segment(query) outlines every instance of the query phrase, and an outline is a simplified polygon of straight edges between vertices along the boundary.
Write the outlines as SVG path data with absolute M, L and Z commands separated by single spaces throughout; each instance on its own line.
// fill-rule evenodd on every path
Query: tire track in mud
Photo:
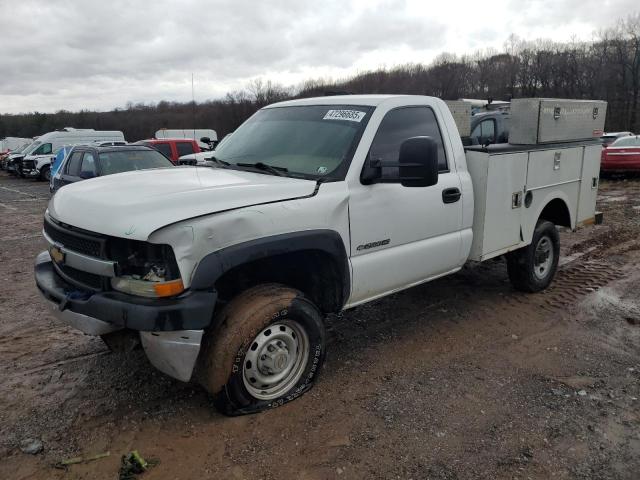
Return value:
M 575 303 L 582 297 L 592 293 L 623 276 L 622 272 L 609 264 L 596 261 L 587 261 L 583 262 L 573 262 L 560 267 L 550 287 L 546 290 L 537 294 L 529 294 L 517 292 L 505 296 L 506 303 L 512 306 L 534 305 L 548 311 L 553 312 L 563 311 Z
M 25 370 L 18 370 L 8 375 L 9 380 L 15 377 L 21 377 L 38 373 L 46 370 L 59 368 L 67 364 L 91 359 L 99 356 L 103 356 L 112 353 L 107 350 L 102 350 L 100 351 L 84 353 L 73 356 L 66 357 L 62 359 L 50 361 Z

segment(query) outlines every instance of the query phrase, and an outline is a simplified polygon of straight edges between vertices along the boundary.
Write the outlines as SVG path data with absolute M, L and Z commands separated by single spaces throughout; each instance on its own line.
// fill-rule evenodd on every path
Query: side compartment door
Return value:
M 393 109 L 385 115 L 371 145 L 367 160 L 379 159 L 385 162 L 397 162 L 402 141 L 415 136 L 430 136 L 438 143 L 439 176 L 438 184 L 427 187 L 406 187 L 398 183 L 379 183 L 365 186 L 360 182 L 350 184 L 349 216 L 350 220 L 352 272 L 353 277 L 352 292 L 349 305 L 354 305 L 422 282 L 460 266 L 462 212 L 461 187 L 453 159 L 448 158 L 443 143 L 441 130 L 433 110 L 427 106 L 413 106 Z

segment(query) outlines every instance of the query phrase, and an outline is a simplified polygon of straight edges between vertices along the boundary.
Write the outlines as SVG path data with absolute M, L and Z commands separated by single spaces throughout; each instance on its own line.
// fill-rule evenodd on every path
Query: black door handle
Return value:
M 459 189 L 457 188 L 448 188 L 442 191 L 442 199 L 444 203 L 453 203 L 457 202 L 460 198 L 461 197 L 461 193 Z

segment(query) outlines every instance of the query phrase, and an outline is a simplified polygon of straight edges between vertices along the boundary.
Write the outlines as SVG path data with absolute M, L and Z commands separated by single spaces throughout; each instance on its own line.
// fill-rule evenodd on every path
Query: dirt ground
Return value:
M 2 172 L 0 180 L 0 479 L 116 479 L 121 455 L 134 449 L 161 462 L 141 477 L 147 479 L 326 479 L 330 478 L 367 479 L 640 479 L 640 178 L 603 180 L 598 206 L 605 214 L 605 224 L 562 235 L 563 263 L 552 289 L 531 296 L 515 292 L 508 282 L 503 260 L 473 265 L 454 275 L 389 297 L 330 319 L 331 342 L 326 366 L 314 390 L 294 402 L 259 415 L 231 418 L 219 415 L 199 386 L 177 382 L 154 370 L 140 351 L 128 355 L 108 353 L 101 341 L 55 323 L 33 283 L 32 261 L 45 246 L 39 231 L 49 194 L 45 184 L 11 177 Z M 60 470 L 52 466 L 62 458 L 111 452 L 108 457 Z M 37 455 L 22 454 L 19 443 L 28 438 L 41 440 L 45 448 Z

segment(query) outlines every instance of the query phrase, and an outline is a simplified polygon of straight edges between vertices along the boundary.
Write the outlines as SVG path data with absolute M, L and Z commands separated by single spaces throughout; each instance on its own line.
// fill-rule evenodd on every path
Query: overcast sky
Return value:
M 422 0 L 265 0 L 187 0 L 177 1 L 109 0 L 0 0 L 0 113 L 90 109 L 105 110 L 125 106 L 126 102 L 191 101 L 191 73 L 195 74 L 195 101 L 221 97 L 228 91 L 242 89 L 253 78 L 269 79 L 287 85 L 296 85 L 308 78 L 340 78 L 368 69 L 411 62 L 429 63 L 441 51 L 463 54 L 490 47 L 500 49 L 511 32 L 528 41 L 541 38 L 563 41 L 573 38 L 590 41 L 597 30 L 611 26 L 619 18 L 638 9 L 638 0 L 545 0 L 541 1 L 501 0 L 487 2 L 452 0 L 429 2 Z

